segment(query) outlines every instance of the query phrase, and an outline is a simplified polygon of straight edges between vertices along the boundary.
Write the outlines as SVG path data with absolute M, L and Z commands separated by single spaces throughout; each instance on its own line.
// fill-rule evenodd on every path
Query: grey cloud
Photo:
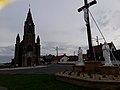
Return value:
M 13 56 L 14 50 L 14 46 L 8 46 L 6 47 L 0 47 L 0 55 L 5 56 Z
M 65 54 L 63 53 L 70 54 L 71 54 L 71 52 L 75 51 L 77 46 L 71 45 L 64 42 L 53 42 L 47 41 L 49 42 L 44 42 L 42 45 L 42 53 L 45 54 L 52 54 L 50 53 L 55 54 L 56 54 L 56 47 L 58 47 L 60 55 L 61 54 Z
M 73 53 L 74 49 L 76 52 L 79 46 L 80 45 L 83 49 L 87 49 L 86 41 L 87 43 L 86 34 L 86 28 L 83 15 L 83 12 L 79 13 L 78 14 L 77 9 L 83 5 L 84 1 L 82 0 L 17 0 L 17 2 L 15 2 L 9 5 L 3 10 L 0 11 L 0 28 L 1 32 L 0 39 L 0 45 L 5 46 L 14 44 L 16 35 L 18 32 L 22 37 L 23 35 L 24 21 L 26 17 L 26 15 L 28 11 L 29 3 L 31 4 L 31 9 L 33 17 L 36 27 L 36 34 L 41 36 L 41 41 L 47 41 L 42 43 L 42 53 L 51 53 L 55 54 L 56 53 L 55 49 L 58 45 L 60 53 Z M 109 0 L 109 2 L 106 0 L 97 0 L 98 2 L 95 6 L 90 8 L 91 12 L 92 11 L 95 18 L 102 31 L 107 34 L 106 37 L 112 39 L 110 40 L 114 39 L 114 38 L 116 34 L 114 34 L 111 38 L 111 33 L 118 33 L 119 35 L 120 23 L 119 18 L 120 14 L 119 5 L 119 0 Z M 0 52 L 5 54 L 5 50 L 8 49 L 8 53 L 6 50 L 6 54 L 9 54 L 9 52 L 13 51 L 7 48 L 6 49 L 0 48 L 2 52 L 0 50 Z M 98 35 L 98 32 L 96 33 L 93 32 L 94 36 Z M 90 28 L 92 28 L 96 29 L 94 25 Z M 116 43 L 120 42 L 117 38 Z M 61 42 L 66 42 L 64 43 L 59 43 Z M 55 42 L 50 42 L 50 41 L 54 41 Z M 6 35 L 5 37 L 2 35 Z

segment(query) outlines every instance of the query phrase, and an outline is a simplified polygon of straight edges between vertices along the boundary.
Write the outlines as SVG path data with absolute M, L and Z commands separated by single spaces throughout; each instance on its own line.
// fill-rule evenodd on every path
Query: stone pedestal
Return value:
M 85 64 L 85 71 L 90 72 L 98 72 L 99 70 L 99 66 L 101 66 L 101 62 L 99 61 L 86 61 Z
M 119 71 L 119 67 L 117 66 L 101 66 L 99 67 L 100 73 L 105 74 L 116 74 L 114 75 L 119 74 L 120 74 Z
M 85 70 L 85 66 L 83 65 L 74 65 L 73 67 L 73 71 L 76 72 L 81 72 Z

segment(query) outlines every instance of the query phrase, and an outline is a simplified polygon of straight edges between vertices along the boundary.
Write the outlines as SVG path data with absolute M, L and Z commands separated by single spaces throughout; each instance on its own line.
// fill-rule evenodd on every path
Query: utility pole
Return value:
M 88 59 L 90 60 L 94 60 L 94 56 L 92 42 L 91 31 L 89 19 L 89 7 L 97 3 L 97 1 L 95 0 L 89 3 L 88 4 L 87 0 L 84 0 L 84 6 L 82 6 L 82 7 L 78 9 L 78 12 L 84 11 L 84 17 L 86 24 L 87 29 L 88 41 L 89 48 L 88 55 Z
M 74 57 L 75 55 L 75 50 L 74 52 Z
M 58 47 L 56 47 L 56 56 L 58 56 Z
M 99 45 L 99 40 L 97 35 L 96 38 L 97 45 Z

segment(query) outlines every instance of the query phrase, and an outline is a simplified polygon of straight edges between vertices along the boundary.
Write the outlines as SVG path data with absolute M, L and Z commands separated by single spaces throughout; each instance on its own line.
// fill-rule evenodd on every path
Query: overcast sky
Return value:
M 36 36 L 37 38 L 37 35 L 40 35 L 41 41 L 41 46 L 42 50 L 41 52 L 43 55 L 48 54 L 56 54 L 55 48 L 58 46 L 59 48 L 59 54 L 63 54 L 65 53 L 68 55 L 73 55 L 75 50 L 76 54 L 79 46 L 83 47 L 84 53 L 86 48 L 88 48 L 87 39 L 86 28 L 84 20 L 84 13 L 82 12 L 78 13 L 77 10 L 80 7 L 84 5 L 84 0 L 15 0 L 11 3 L 7 4 L 4 8 L 0 7 L 0 55 L 14 55 L 14 48 L 16 35 L 19 33 L 22 41 L 23 34 L 24 22 L 26 18 L 27 12 L 28 14 L 29 4 L 30 4 L 33 20 L 35 24 L 35 28 Z M 108 42 L 114 41 L 113 42 L 118 50 L 120 47 L 120 0 L 97 0 L 97 4 L 90 7 L 90 11 L 91 11 L 107 41 Z M 92 19 L 90 18 L 91 27 L 92 33 L 92 37 L 95 38 L 97 37 L 95 36 L 99 36 L 99 38 L 102 38 Z M 93 44 L 96 45 L 96 41 L 93 41 Z M 103 43 L 105 41 L 101 40 L 99 42 Z M 93 0 L 87 0 L 90 2 Z

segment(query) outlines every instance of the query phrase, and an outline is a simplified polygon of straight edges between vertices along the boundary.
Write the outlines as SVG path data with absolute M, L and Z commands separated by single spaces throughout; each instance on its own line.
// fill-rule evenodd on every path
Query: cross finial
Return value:
M 29 9 L 31 7 L 30 3 L 29 5 Z

